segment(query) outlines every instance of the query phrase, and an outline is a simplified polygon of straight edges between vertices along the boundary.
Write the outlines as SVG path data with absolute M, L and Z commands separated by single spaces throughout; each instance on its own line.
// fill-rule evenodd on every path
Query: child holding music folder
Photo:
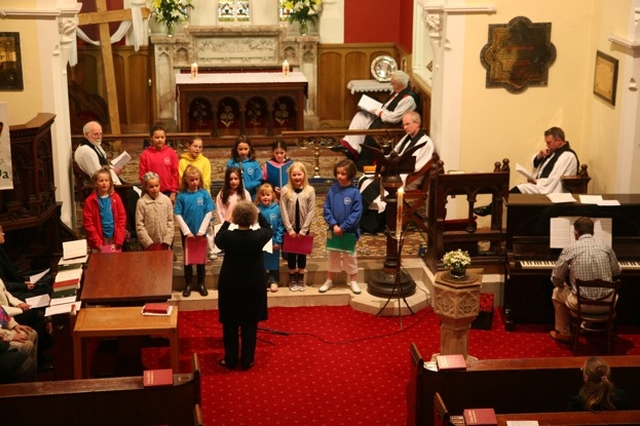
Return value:
M 295 161 L 288 169 L 288 182 L 282 189 L 280 205 L 283 224 L 286 230 L 285 243 L 288 239 L 292 240 L 311 239 L 309 235 L 312 222 L 315 215 L 315 190 L 309 183 L 305 165 L 301 162 Z M 287 260 L 289 271 L 289 291 L 305 291 L 306 287 L 304 277 L 306 266 L 306 254 L 296 253 L 287 251 Z
M 138 239 L 142 246 L 147 250 L 168 250 L 172 247 L 175 230 L 174 226 L 173 209 L 173 205 L 168 196 L 160 192 L 160 178 L 158 174 L 154 172 L 147 172 L 143 177 L 145 194 L 138 200 L 136 208 L 136 228 Z
M 256 191 L 262 182 L 262 172 L 259 164 L 256 160 L 255 151 L 249 139 L 245 136 L 241 135 L 237 139 L 232 148 L 231 153 L 231 157 L 226 164 L 226 168 L 237 167 L 242 171 L 241 177 L 243 181 L 244 187 L 250 194 L 252 201 L 255 197 Z
M 271 184 L 275 191 L 276 196 L 279 201 L 281 192 L 282 187 L 285 186 L 288 181 L 288 168 L 292 165 L 293 161 L 287 157 L 287 145 L 285 141 L 281 139 L 277 139 L 271 144 L 272 158 L 263 164 L 262 173 L 263 180 Z
M 326 196 L 323 211 L 323 216 L 329 227 L 327 249 L 327 278 L 325 282 L 319 289 L 319 293 L 324 293 L 333 287 L 333 280 L 336 274 L 343 270 L 349 275 L 349 284 L 351 291 L 355 294 L 360 294 L 361 291 L 357 283 L 357 277 L 358 267 L 355 249 L 355 242 L 359 236 L 359 223 L 363 212 L 362 197 L 357 187 L 353 185 L 352 180 L 355 176 L 357 171 L 355 163 L 351 160 L 346 158 L 337 162 L 334 167 L 334 175 L 337 180 L 331 187 Z
M 270 224 L 273 232 L 272 241 L 272 253 L 263 253 L 265 268 L 267 271 L 267 287 L 272 292 L 277 292 L 280 275 L 279 270 L 279 264 L 280 248 L 282 244 L 284 229 L 281 216 L 280 207 L 276 200 L 274 188 L 268 183 L 264 183 L 258 189 L 256 199 L 256 204 L 260 212 Z
M 83 211 L 83 227 L 86 234 L 89 247 L 95 252 L 109 252 L 120 251 L 126 237 L 126 212 L 121 198 L 114 190 L 114 185 L 109 168 L 103 168 L 95 172 L 92 177 L 92 182 L 95 189 L 85 201 Z
M 184 253 L 184 269 L 185 287 L 183 291 L 183 297 L 190 297 L 193 274 L 192 264 L 196 264 L 197 274 L 197 282 L 199 293 L 203 296 L 209 295 L 205 285 L 206 244 L 207 246 L 206 232 L 211 220 L 213 204 L 209 191 L 203 189 L 202 175 L 196 167 L 189 165 L 184 172 L 174 210 L 175 218 L 181 230 Z

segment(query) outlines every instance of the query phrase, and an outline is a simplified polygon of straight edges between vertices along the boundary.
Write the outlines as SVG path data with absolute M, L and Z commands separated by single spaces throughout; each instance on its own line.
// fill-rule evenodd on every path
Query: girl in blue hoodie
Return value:
M 332 186 L 327 193 L 323 210 L 323 216 L 329 228 L 329 232 L 336 236 L 341 236 L 347 233 L 354 233 L 356 241 L 359 236 L 359 224 L 363 211 L 362 198 L 358 188 L 353 185 L 352 180 L 355 176 L 357 171 L 355 163 L 351 160 L 346 158 L 337 162 L 334 167 L 334 175 L 337 181 Z M 352 292 L 357 295 L 361 293 L 357 280 L 358 265 L 355 251 L 352 253 L 331 250 L 327 250 L 328 263 L 327 270 L 327 278 L 325 282 L 318 290 L 321 294 L 333 287 L 333 281 L 335 274 L 344 270 L 349 275 L 349 285 Z
M 232 158 L 228 160 L 225 169 L 235 166 L 242 170 L 242 176 L 244 187 L 250 194 L 253 201 L 256 196 L 256 191 L 262 182 L 262 171 L 260 165 L 256 160 L 255 151 L 249 139 L 245 136 L 241 135 L 237 139 L 232 148 L 231 153 Z
M 258 188 L 256 198 L 256 204 L 260 212 L 267 220 L 270 224 L 273 232 L 272 240 L 273 248 L 272 253 L 264 252 L 265 268 L 267 272 L 267 288 L 272 292 L 278 292 L 279 274 L 279 265 L 280 249 L 282 244 L 285 229 L 281 218 L 280 207 L 276 200 L 276 194 L 272 185 L 268 183 L 264 183 Z

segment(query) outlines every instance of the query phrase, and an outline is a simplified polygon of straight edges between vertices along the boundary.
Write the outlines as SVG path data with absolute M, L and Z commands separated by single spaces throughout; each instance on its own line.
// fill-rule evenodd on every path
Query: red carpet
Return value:
M 425 360 L 439 350 L 439 319 L 429 308 L 409 317 L 377 317 L 345 307 L 301 307 L 297 308 L 270 308 L 268 321 L 261 323 L 261 327 L 288 334 L 260 332 L 255 367 L 247 372 L 226 370 L 216 364 L 223 354 L 221 331 L 217 311 L 179 312 L 181 371 L 190 371 L 190 353 L 198 352 L 203 375 L 202 402 L 205 424 L 214 425 L 402 425 L 406 423 L 406 407 L 405 390 L 410 371 L 409 344 L 415 342 Z M 541 326 L 518 326 L 514 332 L 505 332 L 499 311 L 495 313 L 491 331 L 471 329 L 469 353 L 481 359 L 531 357 L 572 356 L 567 345 L 556 343 L 547 336 L 548 328 Z M 640 336 L 638 328 L 620 327 L 615 344 L 615 354 L 640 354 Z M 170 365 L 166 348 L 145 349 L 144 361 L 147 368 L 166 368 Z M 599 348 L 583 340 L 580 349 L 580 355 L 598 354 Z

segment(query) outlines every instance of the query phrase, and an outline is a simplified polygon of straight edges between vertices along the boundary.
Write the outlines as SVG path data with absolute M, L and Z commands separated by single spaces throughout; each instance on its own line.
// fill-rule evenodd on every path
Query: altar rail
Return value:
M 13 426 L 56 425 L 75 426 L 85 425 L 108 426 L 121 424 L 134 425 L 166 424 L 177 425 L 203 424 L 200 409 L 201 376 L 197 354 L 193 353 L 193 374 L 173 374 L 174 386 L 143 387 L 143 376 L 98 379 L 68 380 L 0 385 L 0 410 L 5 413 L 14 413 L 7 422 Z
M 450 413 L 462 413 L 465 408 L 482 407 L 494 407 L 496 414 L 521 413 L 537 413 L 566 411 L 570 398 L 577 393 L 583 381 L 581 369 L 588 357 L 562 357 L 519 359 L 485 360 L 470 361 L 467 370 L 433 371 L 425 369 L 423 360 L 416 345 L 412 343 L 410 347 L 411 370 L 407 391 L 408 425 L 434 425 L 433 400 L 435 392 L 440 393 Z M 606 356 L 602 358 L 611 366 L 611 377 L 616 386 L 627 391 L 629 395 L 629 409 L 640 410 L 640 394 L 630 391 L 637 388 L 637 384 L 640 379 L 640 356 Z

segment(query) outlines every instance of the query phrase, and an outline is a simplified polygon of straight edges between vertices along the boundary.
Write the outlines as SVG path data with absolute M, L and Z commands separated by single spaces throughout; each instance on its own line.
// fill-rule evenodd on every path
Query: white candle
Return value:
M 289 64 L 287 60 L 285 59 L 282 64 L 282 72 L 285 77 L 289 75 Z
M 191 77 L 193 78 L 197 78 L 198 72 L 198 66 L 195 62 L 191 64 Z
M 403 218 L 403 204 L 404 188 L 400 187 L 397 192 L 397 202 L 396 225 L 396 239 L 400 239 L 401 234 L 402 230 Z

